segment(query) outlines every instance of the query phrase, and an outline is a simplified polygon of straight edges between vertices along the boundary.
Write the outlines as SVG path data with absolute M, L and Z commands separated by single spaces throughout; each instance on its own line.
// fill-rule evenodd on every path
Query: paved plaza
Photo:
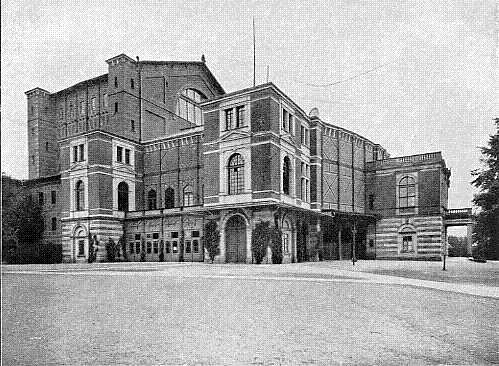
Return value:
M 499 364 L 497 325 L 499 294 L 497 281 L 468 280 L 463 282 L 444 280 L 432 281 L 420 276 L 415 278 L 382 275 L 378 271 L 389 262 L 358 262 L 354 270 L 348 261 L 270 265 L 217 265 L 185 263 L 117 263 L 10 266 L 2 266 L 2 360 L 4 365 L 84 365 L 289 365 L 302 364 L 323 365 L 478 364 Z M 474 271 L 473 266 L 462 261 L 449 261 L 450 266 L 460 265 L 465 274 Z M 490 262 L 484 268 L 490 278 L 497 274 L 497 263 Z M 425 269 L 421 263 L 413 264 L 420 271 L 431 272 L 436 262 Z M 407 270 L 400 261 L 398 271 Z

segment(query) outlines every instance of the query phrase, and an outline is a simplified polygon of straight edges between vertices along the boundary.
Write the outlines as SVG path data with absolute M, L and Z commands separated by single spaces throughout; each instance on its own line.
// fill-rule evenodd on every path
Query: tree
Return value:
M 253 256 L 253 260 L 258 264 L 260 264 L 265 256 L 267 252 L 267 248 L 269 245 L 271 239 L 270 236 L 271 229 L 270 228 L 270 223 L 266 221 L 261 221 L 256 224 L 254 230 L 253 228 L 252 237 L 251 248 Z
M 117 247 L 113 239 L 111 238 L 110 237 L 108 241 L 106 244 L 106 250 L 107 260 L 110 262 L 114 262 L 116 258 L 116 251 Z
M 496 129 L 496 133 L 490 137 L 489 143 L 487 147 L 481 147 L 480 150 L 483 156 L 481 160 L 485 167 L 481 169 L 474 170 L 471 175 L 475 177 L 472 183 L 479 189 L 479 193 L 474 196 L 473 202 L 479 209 L 476 219 L 476 223 L 473 234 L 473 240 L 478 246 L 478 255 L 490 259 L 499 259 L 499 118 L 495 118 Z
M 448 242 L 449 246 L 448 249 L 448 253 L 449 257 L 467 257 L 468 253 L 468 249 L 467 238 L 463 237 L 448 236 Z
M 214 220 L 210 220 L 206 222 L 204 229 L 204 246 L 206 249 L 211 262 L 212 264 L 217 254 L 219 254 L 220 246 L 220 233 L 218 229 L 218 223 Z
M 272 263 L 275 264 L 281 264 L 283 259 L 282 242 L 282 233 L 280 229 L 275 226 L 271 228 L 270 235 L 271 241 L 272 259 Z

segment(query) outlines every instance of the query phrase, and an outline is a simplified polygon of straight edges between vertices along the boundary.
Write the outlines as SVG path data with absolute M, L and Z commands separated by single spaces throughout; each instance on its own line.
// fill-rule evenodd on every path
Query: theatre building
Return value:
M 105 243 L 111 239 L 125 241 L 128 260 L 139 261 L 143 251 L 147 261 L 204 261 L 203 231 L 206 220 L 216 220 L 221 234 L 219 262 L 252 262 L 251 239 L 256 222 L 267 221 L 281 229 L 284 262 L 350 258 L 354 249 L 359 258 L 440 258 L 445 237 L 444 218 L 450 174 L 439 152 L 392 158 L 384 148 L 364 137 L 322 119 L 314 107 L 308 114 L 271 82 L 227 94 L 205 64 L 204 57 L 201 62 L 139 61 L 122 54 L 107 60 L 108 73 L 52 93 L 38 87 L 26 92 L 28 104 L 29 186 L 33 195 L 42 200 L 46 219 L 45 242 L 62 242 L 64 262 L 87 261 L 89 238 L 96 239 L 98 261 L 106 261 Z

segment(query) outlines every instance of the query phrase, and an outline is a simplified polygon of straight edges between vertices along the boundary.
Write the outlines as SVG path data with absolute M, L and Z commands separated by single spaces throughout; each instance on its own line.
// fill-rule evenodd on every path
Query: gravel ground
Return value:
M 452 283 L 459 283 L 480 284 L 499 287 L 499 261 L 489 261 L 485 263 L 479 263 L 471 261 L 466 258 L 447 258 L 446 267 L 446 271 L 442 270 L 443 263 L 431 261 L 391 261 L 387 260 L 367 261 L 358 261 L 354 268 L 351 262 L 347 261 L 332 261 L 313 263 L 313 265 L 323 267 L 334 269 L 342 269 L 409 278 Z
M 499 364 L 497 322 L 499 300 L 428 289 L 375 284 L 335 275 L 324 262 L 284 266 L 157 264 L 100 264 L 93 266 L 3 266 L 2 303 L 2 365 L 38 365 L 55 364 L 78 365 L 213 365 L 378 364 L 389 365 L 412 364 Z M 7 273 L 32 269 L 50 271 L 45 273 Z M 326 278 L 331 282 L 316 282 L 313 277 Z M 278 275 L 278 280 L 269 279 L 268 275 Z

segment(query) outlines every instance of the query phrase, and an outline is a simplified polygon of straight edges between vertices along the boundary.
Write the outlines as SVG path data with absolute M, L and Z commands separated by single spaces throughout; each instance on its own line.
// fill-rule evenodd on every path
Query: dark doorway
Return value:
M 244 218 L 239 215 L 232 216 L 227 222 L 225 230 L 226 240 L 226 263 L 242 263 L 246 262 L 246 247 L 247 243 L 246 232 L 246 224 Z

